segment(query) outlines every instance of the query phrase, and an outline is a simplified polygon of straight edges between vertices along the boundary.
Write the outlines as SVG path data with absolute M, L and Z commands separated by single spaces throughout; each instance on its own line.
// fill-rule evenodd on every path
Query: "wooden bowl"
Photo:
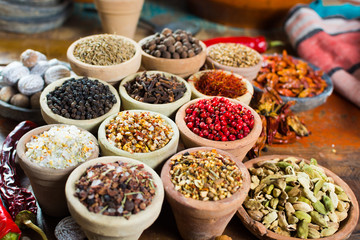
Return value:
M 241 103 L 238 101 L 233 99 L 229 99 L 232 103 L 240 104 L 246 109 L 251 111 L 254 116 L 255 123 L 253 128 L 247 136 L 242 139 L 240 139 L 233 141 L 220 141 L 210 140 L 199 136 L 192 132 L 187 126 L 184 120 L 186 115 L 185 111 L 187 107 L 194 104 L 201 99 L 205 98 L 200 98 L 192 100 L 181 107 L 178 111 L 175 118 L 175 122 L 179 129 L 182 142 L 186 148 L 197 147 L 210 147 L 220 149 L 226 151 L 231 154 L 235 156 L 240 163 L 246 155 L 249 150 L 253 147 L 259 136 L 262 130 L 262 123 L 260 118 L 258 114 L 250 107 Z
M 26 148 L 26 144 L 30 141 L 32 136 L 40 134 L 54 126 L 61 126 L 65 124 L 53 124 L 51 125 L 47 125 L 36 128 L 28 132 L 22 136 L 17 145 L 16 151 L 17 153 L 16 158 L 22 168 L 29 179 L 36 198 L 42 210 L 48 215 L 57 217 L 64 216 L 68 214 L 64 189 L 66 181 L 69 175 L 77 166 L 81 164 L 63 169 L 58 169 L 43 167 L 29 160 L 25 154 Z M 97 139 L 91 134 L 91 138 L 96 144 L 95 152 L 88 158 L 88 160 L 99 157 L 99 149 L 97 143 Z M 85 129 L 78 128 L 85 132 Z
M 65 192 L 68 206 L 71 214 L 74 219 L 82 228 L 89 239 L 109 240 L 122 239 L 138 239 L 144 230 L 147 228 L 156 220 L 160 213 L 164 197 L 164 191 L 162 181 L 155 171 L 145 164 L 136 160 L 128 158 L 116 156 L 109 156 L 94 159 L 81 165 L 71 173 L 66 183 Z M 85 171 L 89 167 L 99 163 L 105 163 L 114 162 L 117 161 L 124 162 L 137 165 L 142 164 L 144 165 L 144 170 L 152 174 L 156 188 L 156 192 L 151 204 L 144 210 L 130 216 L 128 220 L 120 216 L 108 216 L 91 212 L 74 196 L 75 190 L 75 181 L 77 181 Z
M 195 86 L 196 82 L 201 76 L 207 72 L 216 71 L 220 71 L 218 70 L 203 70 L 205 71 L 201 71 L 194 74 L 189 77 L 188 82 L 190 85 L 191 90 L 193 99 L 197 98 L 212 97 L 214 96 L 212 96 L 206 95 L 197 90 Z M 241 81 L 244 83 L 247 90 L 245 94 L 236 98 L 235 99 L 244 104 L 249 105 L 250 102 L 252 98 L 254 91 L 254 89 L 252 85 L 249 81 L 238 74 L 233 73 L 235 74 L 233 75 L 239 78 L 243 80 Z M 232 73 L 228 71 L 223 71 L 231 76 Z
M 160 113 L 168 117 L 173 116 L 180 107 L 191 99 L 191 92 L 190 85 L 182 78 L 172 74 L 164 72 L 158 71 L 146 71 L 147 75 L 158 74 L 156 73 L 163 74 L 167 77 L 176 77 L 177 80 L 185 84 L 186 89 L 187 89 L 183 96 L 178 100 L 171 103 L 161 104 L 154 104 L 141 102 L 136 100 L 129 95 L 126 90 L 124 86 L 127 82 L 131 81 L 138 76 L 143 74 L 143 72 L 139 72 L 131 75 L 122 80 L 119 87 L 119 91 L 122 103 L 123 110 L 130 110 L 134 109 L 147 110 Z
M 234 161 L 241 171 L 243 182 L 241 188 L 234 194 L 231 197 L 216 201 L 208 201 L 196 200 L 191 198 L 187 198 L 181 193 L 175 189 L 174 185 L 171 181 L 170 168 L 171 159 L 186 152 L 205 151 L 210 151 L 214 149 L 210 147 L 199 147 L 184 150 L 176 154 L 167 161 L 164 165 L 161 172 L 161 176 L 164 186 L 167 200 L 170 204 L 175 217 L 177 227 L 183 239 L 212 239 L 222 234 L 228 223 L 235 213 L 237 208 L 241 205 L 247 195 L 250 188 L 250 176 L 246 168 L 243 163 L 236 161 L 236 157 L 229 153 L 218 149 L 215 149 L 218 153 L 229 157 Z
M 148 112 L 153 115 L 160 115 L 172 129 L 174 133 L 171 140 L 167 143 L 164 147 L 154 151 L 146 153 L 131 153 L 127 151 L 120 149 L 109 143 L 106 137 L 105 127 L 111 120 L 117 116 L 117 113 L 110 116 L 102 122 L 98 130 L 98 139 L 102 156 L 120 156 L 135 159 L 140 161 L 146 164 L 152 168 L 156 168 L 160 164 L 169 157 L 177 152 L 177 150 L 179 139 L 179 131 L 175 123 L 169 118 L 159 113 L 149 111 L 141 110 L 128 110 L 126 111 L 139 113 L 144 112 Z
M 342 188 L 350 199 L 352 204 L 348 213 L 348 217 L 340 223 L 339 229 L 334 235 L 327 237 L 321 238 L 319 239 L 326 240 L 339 240 L 348 239 L 355 228 L 359 219 L 359 205 L 354 193 L 348 185 L 339 177 L 336 174 L 325 168 L 320 166 L 325 172 L 326 176 L 333 178 L 334 182 Z M 298 240 L 301 238 L 289 237 L 283 236 L 272 231 L 268 229 L 261 223 L 252 219 L 242 205 L 239 207 L 237 214 L 238 216 L 247 229 L 260 239 L 281 240 Z M 260 162 L 278 158 L 282 159 L 291 156 L 285 155 L 267 155 L 269 156 L 264 156 L 253 159 L 245 163 L 245 165 L 248 169 L 252 167 L 256 164 Z M 295 157 L 300 160 L 304 160 L 308 163 L 310 162 L 302 158 Z
M 201 41 L 199 41 L 202 48 L 202 50 L 199 54 L 194 56 L 194 57 L 182 59 L 170 59 L 155 57 L 147 53 L 141 49 L 142 55 L 142 66 L 147 70 L 155 70 L 162 71 L 174 74 L 184 78 L 187 77 L 196 72 L 199 71 L 200 67 L 205 63 L 206 57 L 206 45 Z M 154 38 L 154 34 L 139 41 L 140 46 L 144 45 L 150 39 Z
M 101 36 L 101 35 L 94 35 L 82 38 L 72 43 L 69 47 L 67 51 L 67 57 L 72 69 L 77 75 L 82 76 L 86 76 L 100 79 L 113 85 L 117 83 L 122 79 L 127 76 L 133 73 L 137 72 L 140 67 L 141 61 L 141 49 L 139 45 L 133 40 L 129 38 L 123 36 L 117 35 L 111 35 L 117 38 L 122 39 L 131 43 L 135 47 L 136 51 L 134 56 L 129 60 L 119 64 L 107 66 L 93 65 L 85 63 L 79 60 L 75 57 L 73 53 L 76 45 L 83 40 L 90 39 L 94 37 Z
M 103 115 L 99 117 L 93 119 L 83 120 L 78 120 L 74 119 L 66 118 L 57 114 L 53 113 L 47 104 L 47 94 L 53 91 L 57 86 L 61 86 L 66 80 L 72 79 L 71 76 L 70 78 L 66 78 L 58 80 L 52 83 L 45 88 L 42 92 L 40 97 L 40 101 L 41 113 L 46 123 L 50 124 L 59 123 L 78 126 L 92 132 L 96 132 L 98 127 L 104 119 L 113 114 L 118 112 L 120 109 L 120 98 L 115 88 L 109 84 L 103 81 L 99 80 L 102 84 L 109 86 L 110 90 L 115 96 L 117 101 L 109 111 Z M 76 77 L 75 79 L 83 78 L 81 77 Z M 88 79 L 93 81 L 96 79 Z
M 257 51 L 253 50 L 256 54 L 258 57 L 259 61 L 256 65 L 247 67 L 233 67 L 221 64 L 218 62 L 212 59 L 209 55 L 209 53 L 213 47 L 215 47 L 219 44 L 215 44 L 210 46 L 209 46 L 206 51 L 207 56 L 206 59 L 207 63 L 210 67 L 214 67 L 216 69 L 222 69 L 226 71 L 235 73 L 242 76 L 248 80 L 250 81 L 254 79 L 257 75 L 260 69 L 261 69 L 262 61 L 262 57 Z

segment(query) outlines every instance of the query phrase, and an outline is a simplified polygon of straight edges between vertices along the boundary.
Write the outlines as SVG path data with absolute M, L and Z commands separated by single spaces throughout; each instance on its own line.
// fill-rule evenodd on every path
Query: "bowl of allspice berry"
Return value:
M 142 49 L 142 66 L 147 70 L 157 70 L 175 74 L 181 77 L 187 77 L 196 72 L 202 67 L 206 59 L 206 45 L 201 41 L 193 37 L 191 33 L 179 29 L 174 32 L 166 27 L 162 32 L 146 37 L 138 42 Z

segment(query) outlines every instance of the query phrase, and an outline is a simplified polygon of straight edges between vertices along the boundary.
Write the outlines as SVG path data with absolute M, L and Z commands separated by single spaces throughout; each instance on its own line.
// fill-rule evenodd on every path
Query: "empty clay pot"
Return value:
M 250 176 L 246 168 L 243 163 L 236 161 L 233 155 L 221 150 L 215 149 L 219 153 L 228 156 L 234 161 L 241 171 L 243 182 L 241 188 L 235 193 L 231 197 L 216 201 L 207 201 L 197 200 L 190 198 L 186 198 L 183 194 L 176 190 L 173 183 L 171 181 L 170 168 L 171 157 L 164 165 L 161 172 L 161 176 L 164 186 L 167 200 L 170 204 L 175 217 L 177 227 L 183 239 L 188 240 L 197 240 L 212 239 L 222 234 L 228 223 L 236 212 L 237 208 L 242 204 L 250 188 Z M 203 151 L 210 151 L 214 149 L 209 147 L 201 147 L 197 148 L 193 148 L 182 151 L 172 157 L 182 154 L 186 152 Z
M 70 173 L 79 165 L 62 169 L 58 169 L 39 166 L 38 164 L 31 161 L 25 156 L 26 149 L 26 145 L 30 140 L 32 136 L 40 134 L 54 126 L 62 126 L 59 124 L 53 124 L 51 125 L 46 125 L 32 130 L 22 136 L 18 143 L 16 150 L 17 154 L 16 158 L 22 168 L 29 179 L 36 198 L 43 212 L 51 216 L 57 216 L 55 217 L 66 216 L 68 213 L 68 209 L 66 204 L 65 191 L 65 183 Z M 98 157 L 99 153 L 98 145 L 96 143 L 96 148 L 93 154 L 87 160 Z M 92 135 L 92 141 L 97 142 L 96 138 Z M 86 131 L 86 130 L 80 128 L 81 130 Z

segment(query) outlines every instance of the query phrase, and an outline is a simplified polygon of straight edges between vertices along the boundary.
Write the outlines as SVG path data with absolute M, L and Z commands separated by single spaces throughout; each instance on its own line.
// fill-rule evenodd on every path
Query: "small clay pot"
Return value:
M 97 80 L 105 85 L 109 86 L 110 91 L 115 95 L 117 101 L 108 112 L 101 116 L 93 119 L 83 120 L 79 120 L 67 118 L 52 112 L 47 103 L 47 94 L 53 91 L 57 86 L 61 86 L 65 81 L 71 79 L 71 78 L 66 78 L 58 80 L 52 83 L 45 88 L 42 92 L 40 97 L 40 101 L 41 113 L 45 122 L 49 124 L 54 124 L 58 123 L 63 124 L 74 125 L 87 130 L 91 132 L 96 133 L 98 128 L 102 121 L 112 114 L 117 113 L 120 109 L 121 102 L 117 91 L 114 87 L 107 83 L 103 81 Z M 76 77 L 75 79 L 83 78 L 81 77 Z M 94 80 L 96 79 L 89 78 L 89 80 Z
M 130 110 L 134 109 L 147 110 L 160 113 L 168 117 L 174 116 L 176 112 L 180 107 L 191 99 L 191 92 L 190 85 L 182 78 L 172 74 L 164 72 L 158 71 L 146 71 L 147 75 L 151 75 L 159 73 L 159 74 L 163 74 L 167 77 L 176 77 L 177 80 L 184 83 L 187 90 L 181 98 L 171 103 L 161 104 L 154 104 L 141 102 L 136 100 L 129 95 L 126 90 L 124 86 L 127 82 L 131 81 L 138 76 L 143 74 L 143 72 L 139 72 L 135 74 L 129 76 L 122 80 L 119 87 L 119 91 L 122 102 L 122 108 L 125 110 Z
M 253 147 L 259 136 L 262 130 L 262 123 L 259 115 L 250 107 L 234 99 L 229 99 L 232 103 L 240 104 L 246 109 L 251 111 L 254 116 L 254 127 L 246 137 L 233 141 L 219 141 L 211 140 L 199 136 L 194 133 L 188 128 L 184 119 L 186 115 L 185 111 L 189 106 L 194 104 L 198 101 L 202 99 L 208 99 L 206 98 L 199 98 L 190 101 L 182 106 L 178 111 L 175 118 L 175 122 L 179 129 L 182 142 L 186 148 L 197 147 L 211 147 L 223 150 L 228 152 L 235 156 L 239 162 L 243 160 L 249 150 Z
M 103 121 L 100 126 L 98 132 L 98 139 L 102 156 L 120 156 L 135 159 L 140 161 L 144 163 L 153 168 L 155 168 L 161 164 L 165 160 L 169 157 L 177 152 L 178 143 L 180 134 L 178 129 L 175 123 L 169 118 L 159 113 L 149 111 L 141 110 L 126 110 L 129 112 L 135 112 L 139 113 L 144 112 L 148 112 L 153 115 L 160 115 L 172 129 L 174 134 L 173 134 L 172 138 L 164 147 L 154 151 L 145 153 L 131 153 L 127 151 L 120 149 L 113 145 L 107 140 L 105 131 L 105 127 L 111 120 L 117 116 L 117 114 L 113 114 Z
M 359 219 L 359 205 L 354 193 L 348 185 L 339 177 L 331 171 L 321 166 L 320 167 L 324 170 L 326 175 L 334 180 L 335 184 L 339 185 L 345 192 L 351 201 L 351 206 L 348 212 L 348 216 L 345 220 L 341 221 L 339 229 L 334 235 L 327 237 L 320 238 L 323 240 L 344 240 L 349 238 L 351 234 L 355 229 Z M 249 216 L 247 212 L 242 205 L 238 210 L 237 215 L 248 230 L 254 234 L 257 237 L 261 239 L 278 240 L 299 240 L 300 238 L 291 237 L 287 237 L 276 233 L 268 229 L 260 222 L 256 221 Z M 293 157 L 288 155 L 269 155 L 256 158 L 246 162 L 245 163 L 246 168 L 248 169 L 255 166 L 258 162 L 266 161 L 278 158 L 279 159 L 283 159 L 289 157 Z M 298 157 L 294 157 L 300 160 L 298 161 L 305 160 L 308 164 L 311 161 Z
M 142 56 L 142 60 L 141 65 L 147 70 L 156 70 L 171 73 L 179 76 L 185 78 L 198 71 L 205 62 L 206 58 L 206 45 L 201 41 L 199 41 L 202 48 L 202 50 L 199 54 L 194 56 L 190 58 L 178 59 L 171 59 L 156 57 L 146 53 L 145 51 L 141 49 Z M 154 38 L 154 34 L 139 41 L 139 45 L 141 46 L 147 42 L 150 39 Z
M 233 74 L 237 77 L 241 79 L 244 84 L 245 82 L 245 86 L 247 90 L 245 94 L 236 98 L 235 99 L 244 104 L 249 105 L 250 102 L 252 98 L 254 91 L 254 89 L 250 81 L 249 81 L 243 77 L 238 74 L 232 73 L 233 72 L 224 71 L 225 73 L 230 75 Z M 220 70 L 203 70 L 205 71 L 201 71 L 194 74 L 189 77 L 188 82 L 190 85 L 192 93 L 192 99 L 199 98 L 210 97 L 214 97 L 212 96 L 206 95 L 197 90 L 195 86 L 197 80 L 204 74 L 208 72 L 215 71 L 222 71 Z
M 143 231 L 147 228 L 156 220 L 160 213 L 164 197 L 164 191 L 162 181 L 155 171 L 145 164 L 139 161 L 128 158 L 113 156 L 95 158 L 81 165 L 72 172 L 67 180 L 65 189 L 67 202 L 70 212 L 75 221 L 82 227 L 89 240 L 117 240 L 124 239 L 134 240 L 139 238 Z M 91 212 L 74 196 L 75 190 L 75 181 L 77 181 L 85 171 L 89 167 L 99 163 L 105 163 L 114 162 L 119 161 L 137 165 L 142 164 L 144 165 L 144 170 L 151 173 L 156 187 L 156 192 L 151 204 L 144 210 L 136 214 L 130 216 L 128 220 L 121 216 L 108 216 Z
M 22 136 L 18 143 L 16 150 L 17 153 L 16 158 L 22 168 L 29 179 L 36 198 L 42 210 L 48 215 L 58 217 L 67 215 L 68 211 L 66 203 L 65 192 L 64 190 L 66 181 L 69 175 L 78 165 L 62 169 L 57 169 L 39 166 L 38 164 L 31 161 L 25 156 L 26 145 L 30 140 L 32 136 L 40 134 L 54 126 L 60 126 L 63 124 L 53 124 L 51 125 L 46 125 L 32 130 Z M 99 153 L 98 145 L 96 143 L 96 148 L 93 154 L 87 159 L 89 160 L 98 157 Z M 96 138 L 91 134 L 92 141 L 97 142 Z M 87 131 L 86 130 L 79 128 L 83 131 Z
M 205 151 L 210 151 L 215 148 L 203 147 L 187 149 L 178 153 L 169 159 L 164 165 L 161 172 L 161 176 L 164 186 L 167 200 L 170 204 L 175 217 L 177 227 L 183 239 L 188 240 L 192 240 L 213 239 L 217 236 L 221 235 L 229 222 L 247 195 L 250 188 L 250 176 L 244 164 L 235 160 L 235 157 L 227 152 L 217 149 L 216 150 L 218 153 L 230 157 L 236 164 L 239 168 L 242 174 L 242 178 L 243 182 L 241 188 L 234 194 L 230 197 L 217 201 L 208 201 L 196 200 L 191 198 L 187 198 L 181 193 L 175 189 L 174 185 L 171 181 L 170 168 L 171 159 L 186 152 Z

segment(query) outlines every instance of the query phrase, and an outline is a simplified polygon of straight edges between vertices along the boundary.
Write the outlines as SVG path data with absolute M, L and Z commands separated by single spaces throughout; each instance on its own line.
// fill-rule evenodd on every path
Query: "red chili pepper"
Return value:
M 283 45 L 283 42 L 279 41 L 273 41 L 267 42 L 264 36 L 253 37 L 243 36 L 237 36 L 233 37 L 221 37 L 204 40 L 205 45 L 208 46 L 219 43 L 239 43 L 247 46 L 251 48 L 252 48 L 260 53 L 264 53 L 267 49 L 269 47 L 273 47 L 281 45 Z
M 2 203 L 0 203 L 0 239 L 9 240 L 17 240 L 20 238 L 21 234 L 21 232 L 19 228 L 12 219 L 10 215 L 6 210 Z

